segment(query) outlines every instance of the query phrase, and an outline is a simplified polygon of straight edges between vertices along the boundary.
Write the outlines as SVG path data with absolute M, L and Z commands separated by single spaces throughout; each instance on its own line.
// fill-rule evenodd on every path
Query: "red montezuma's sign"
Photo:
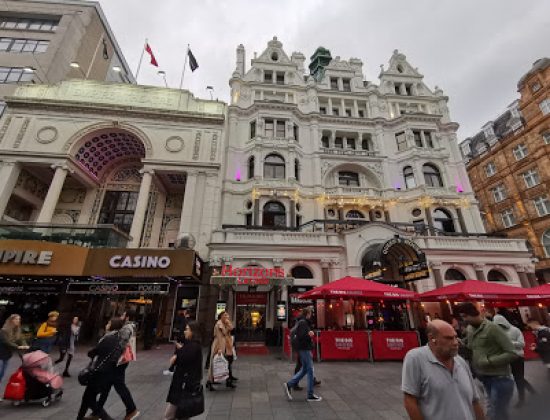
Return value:
M 251 267 L 233 267 L 230 265 L 226 265 L 221 268 L 221 273 L 219 270 L 215 270 L 211 279 L 211 284 L 218 284 L 222 285 L 226 284 L 239 285 L 249 285 L 253 286 L 258 285 L 293 285 L 293 278 L 285 277 L 284 269 L 279 267 L 275 268 Z

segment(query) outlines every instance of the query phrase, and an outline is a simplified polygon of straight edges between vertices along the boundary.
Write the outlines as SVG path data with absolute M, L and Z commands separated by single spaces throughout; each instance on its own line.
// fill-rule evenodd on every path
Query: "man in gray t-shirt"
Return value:
M 456 332 L 450 324 L 441 320 L 434 320 L 427 326 L 428 340 L 428 345 L 409 351 L 405 358 L 402 373 L 402 390 L 404 394 L 404 406 L 411 420 L 484 420 L 485 416 L 479 402 L 479 396 L 467 363 L 458 354 L 458 341 Z

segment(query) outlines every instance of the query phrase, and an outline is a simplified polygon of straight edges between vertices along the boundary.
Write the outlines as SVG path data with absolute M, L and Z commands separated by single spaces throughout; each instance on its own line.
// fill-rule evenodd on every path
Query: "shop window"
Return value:
M 338 173 L 339 183 L 339 185 L 344 186 L 359 186 L 359 174 L 354 172 L 343 171 Z
M 351 210 L 346 213 L 346 219 L 364 219 L 364 216 L 360 211 L 356 210 Z
M 404 183 L 406 188 L 408 189 L 416 187 L 416 183 L 413 168 L 410 166 L 406 166 L 403 170 Z
M 284 206 L 280 202 L 273 201 L 266 203 L 263 209 L 263 221 L 262 225 L 268 227 L 286 227 L 286 211 Z
M 455 231 L 454 223 L 451 214 L 447 210 L 439 208 L 434 211 L 433 213 L 434 227 L 440 231 L 448 233 L 454 233 Z
M 462 272 L 456 269 L 450 268 L 445 273 L 445 280 L 448 281 L 462 281 L 466 280 L 466 278 Z
M 264 178 L 273 179 L 285 179 L 285 163 L 284 159 L 280 156 L 276 154 L 270 154 L 265 158 L 264 163 Z
M 291 269 L 291 275 L 293 278 L 302 279 L 312 279 L 314 278 L 312 273 L 307 267 L 303 266 L 296 266 Z
M 504 282 L 508 281 L 507 277 L 499 270 L 491 269 L 493 270 L 490 270 L 487 276 L 487 280 L 489 281 L 496 282 Z
M 250 179 L 254 178 L 255 174 L 255 158 L 256 157 L 252 156 L 248 159 L 248 179 Z
M 550 229 L 544 232 L 542 236 L 542 244 L 544 248 L 546 255 L 546 256 L 550 257 Z
M 438 169 L 434 165 L 430 164 L 423 164 L 423 173 L 426 185 L 430 187 L 443 187 L 443 183 L 441 175 Z

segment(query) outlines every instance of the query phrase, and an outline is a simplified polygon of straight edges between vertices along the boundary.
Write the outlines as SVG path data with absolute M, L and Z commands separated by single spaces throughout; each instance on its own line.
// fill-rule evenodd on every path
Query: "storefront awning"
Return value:
M 488 282 L 476 280 L 465 280 L 418 295 L 418 300 L 423 301 L 444 301 L 448 300 L 465 301 L 479 300 L 490 301 L 517 300 L 528 299 L 528 295 L 531 294 L 533 289 L 526 289 L 521 287 L 509 286 L 493 282 Z

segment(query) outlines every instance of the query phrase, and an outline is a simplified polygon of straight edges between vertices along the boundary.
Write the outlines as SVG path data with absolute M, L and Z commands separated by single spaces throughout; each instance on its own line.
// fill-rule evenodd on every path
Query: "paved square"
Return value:
M 321 419 L 332 420 L 377 419 L 394 420 L 406 418 L 402 403 L 402 394 L 400 390 L 401 372 L 401 362 L 388 362 L 371 364 L 367 362 L 324 362 L 315 365 L 316 376 L 323 381 L 317 392 L 324 398 L 321 402 L 309 403 L 305 401 L 306 391 L 294 392 L 294 401 L 288 402 L 281 384 L 290 378 L 294 366 L 278 353 L 266 356 L 241 356 L 235 363 L 235 374 L 239 379 L 237 389 L 231 390 L 219 385 L 216 392 L 206 392 L 206 413 L 196 419 L 219 420 L 282 420 Z M 144 420 L 161 420 L 170 379 L 161 374 L 172 351 L 172 346 L 164 345 L 160 349 L 148 351 L 138 351 L 138 361 L 132 364 L 127 371 L 127 382 Z M 47 408 L 38 405 L 14 407 L 8 402 L 0 403 L 0 418 L 17 420 L 30 419 L 75 419 L 83 389 L 74 377 L 65 381 L 65 394 L 62 401 Z M 526 376 L 540 392 L 547 383 L 546 373 L 539 361 L 527 362 Z M 118 395 L 113 390 L 106 405 L 107 410 L 115 419 L 123 419 L 125 412 Z M 74 376 L 87 360 L 84 352 L 79 352 L 71 368 Z M 12 358 L 2 385 L 2 393 L 8 377 L 19 365 L 17 358 Z M 512 408 L 513 418 L 536 420 L 532 415 Z

